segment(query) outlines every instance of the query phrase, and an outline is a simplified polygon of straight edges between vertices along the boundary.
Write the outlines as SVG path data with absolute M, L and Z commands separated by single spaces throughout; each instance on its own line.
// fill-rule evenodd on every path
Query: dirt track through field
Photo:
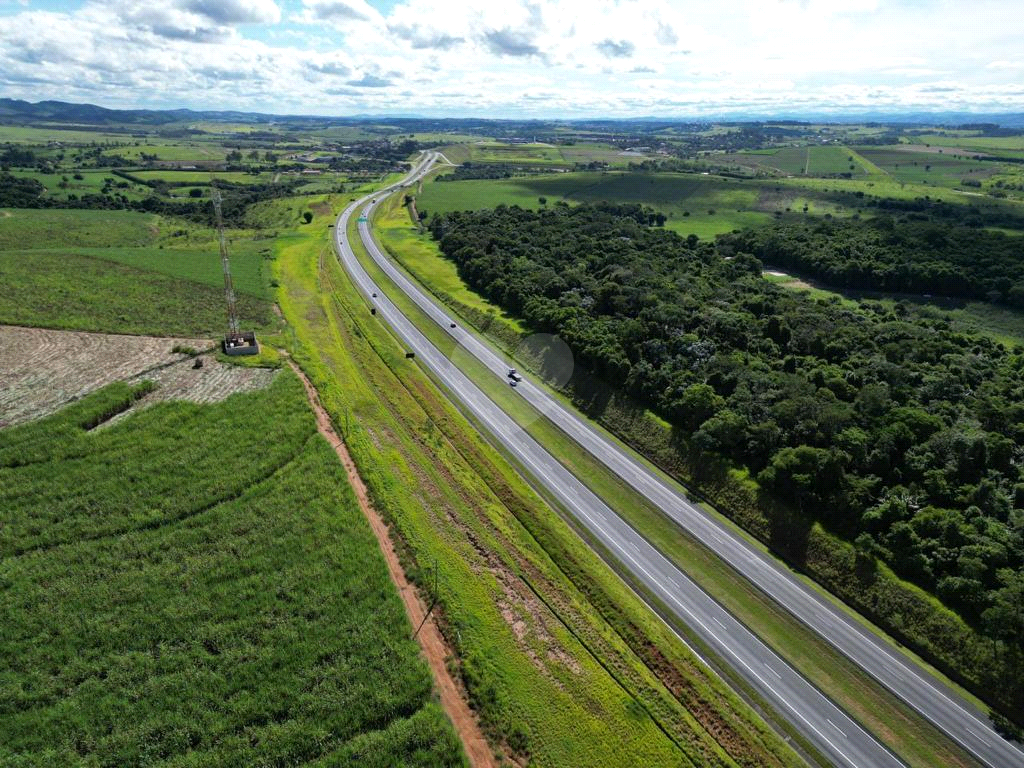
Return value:
M 413 628 L 419 627 L 423 621 L 427 607 L 405 575 L 390 538 L 388 527 L 370 503 L 368 492 L 344 444 L 334 431 L 330 418 L 320 403 L 316 390 L 299 368 L 290 362 L 291 366 L 303 381 L 312 408 L 316 416 L 319 431 L 333 447 L 343 464 L 362 511 L 368 520 L 386 560 L 390 576 L 398 590 Z M 462 696 L 445 663 L 451 652 L 432 617 L 422 627 L 417 638 L 431 668 L 442 705 L 452 722 L 463 744 L 470 763 L 475 768 L 498 768 L 493 753 L 482 732 L 475 716 Z

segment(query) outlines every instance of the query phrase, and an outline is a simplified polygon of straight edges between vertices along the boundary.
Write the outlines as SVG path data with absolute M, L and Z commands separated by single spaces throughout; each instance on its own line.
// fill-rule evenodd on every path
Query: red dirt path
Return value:
M 299 368 L 289 361 L 292 368 L 302 380 L 317 421 L 319 431 L 333 447 L 343 464 L 360 506 L 374 533 L 387 563 L 389 574 L 399 592 L 412 626 L 417 628 L 423 621 L 427 607 L 405 575 L 393 546 L 387 526 L 370 503 L 367 490 L 347 449 L 335 432 L 328 415 L 320 403 L 316 390 Z M 463 744 L 470 763 L 475 768 L 498 768 L 493 753 L 474 715 L 444 663 L 451 653 L 433 618 L 422 626 L 417 638 L 431 669 L 442 705 L 452 722 Z

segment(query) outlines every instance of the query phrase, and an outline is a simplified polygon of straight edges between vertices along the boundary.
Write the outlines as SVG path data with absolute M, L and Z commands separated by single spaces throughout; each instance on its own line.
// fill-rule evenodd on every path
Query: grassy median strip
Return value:
M 974 766 L 978 764 L 959 747 L 820 638 L 769 599 L 701 543 L 682 531 L 653 505 L 575 443 L 468 353 L 456 351 L 457 343 L 402 294 L 359 248 L 355 249 L 364 266 L 392 300 L 453 361 L 526 430 L 683 570 L 800 672 L 912 766 Z M 388 249 L 401 249 L 406 238 L 392 236 L 391 232 L 409 228 L 392 201 L 374 220 L 375 230 L 383 233 L 382 244 Z M 418 275 L 432 274 L 421 241 Z

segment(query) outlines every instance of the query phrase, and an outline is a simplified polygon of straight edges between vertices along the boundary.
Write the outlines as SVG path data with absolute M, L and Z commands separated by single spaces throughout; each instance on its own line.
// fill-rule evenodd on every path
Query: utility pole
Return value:
M 412 639 L 416 639 L 420 631 L 430 616 L 438 600 L 438 567 L 437 560 L 435 557 L 434 568 L 434 576 L 433 593 L 431 601 L 427 611 L 424 616 L 422 621 L 413 634 Z

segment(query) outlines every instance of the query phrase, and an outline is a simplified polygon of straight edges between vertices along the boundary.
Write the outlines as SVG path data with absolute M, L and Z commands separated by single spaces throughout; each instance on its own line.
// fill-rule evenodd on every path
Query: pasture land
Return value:
M 860 162 L 856 151 L 844 146 L 830 145 L 808 145 L 774 149 L 746 151 L 711 157 L 759 171 L 790 176 L 821 177 L 831 177 L 848 174 L 855 178 L 872 174 L 872 169 Z
M 119 185 L 116 190 L 118 194 L 122 194 L 130 200 L 140 200 L 152 194 L 150 188 L 144 185 L 134 183 L 113 175 L 109 169 L 66 171 L 68 172 L 46 174 L 14 168 L 10 173 L 16 177 L 32 178 L 43 184 L 49 197 L 63 200 L 72 195 L 80 198 L 85 195 L 99 195 L 108 182 Z
M 813 146 L 808 148 L 810 155 L 810 161 L 805 175 L 814 176 L 831 176 L 849 173 L 854 176 L 865 175 L 865 169 L 857 162 L 856 153 L 844 146 L 826 145 L 828 146 Z
M 37 250 L 25 251 L 1 250 L 0 255 L 0 323 L 60 329 L 162 336 L 212 337 L 221 335 L 226 325 L 223 289 L 64 250 L 50 251 Z M 265 330 L 275 325 L 270 303 L 246 294 L 238 294 L 238 309 L 242 325 L 248 329 Z
M 547 144 L 511 144 L 493 141 L 478 141 L 468 146 L 471 160 L 481 162 L 517 163 L 522 164 L 555 165 L 565 163 L 565 159 L 558 146 Z
M 809 164 L 810 147 L 802 146 L 800 147 L 788 147 L 771 150 L 755 150 L 723 155 L 723 160 L 758 169 L 764 169 L 790 175 L 803 175 Z
M 431 681 L 377 547 L 336 456 L 317 434 L 297 377 L 286 372 L 266 390 L 233 397 L 221 404 L 161 403 L 99 430 L 86 430 L 130 404 L 139 392 L 115 384 L 44 420 L 0 431 L 0 573 L 6 588 L 0 592 L 0 657 L 5 705 L 0 710 L 0 763 L 30 766 L 171 764 L 175 765 L 334 764 L 457 766 L 466 764 L 452 728 L 431 697 Z
M 1007 136 L 995 137 L 979 135 L 975 132 L 965 131 L 956 135 L 934 134 L 923 134 L 913 137 L 912 141 L 921 144 L 928 144 L 934 147 L 949 147 L 964 150 L 966 154 L 972 152 L 989 153 L 1006 157 L 1024 157 L 1024 132 L 1015 136 Z
M 73 249 L 75 254 L 117 262 L 143 270 L 155 272 L 215 287 L 223 287 L 223 276 L 218 244 L 211 239 L 204 248 L 109 248 Z M 266 264 L 272 255 L 272 243 L 267 240 L 256 240 L 237 238 L 229 245 L 232 279 L 236 294 L 245 294 L 268 301 L 273 298 L 269 285 L 269 268 Z
M 95 131 L 70 128 L 63 124 L 55 124 L 51 126 L 30 126 L 0 125 L 0 143 L 37 144 L 48 144 L 52 142 L 63 144 L 86 144 L 111 145 L 130 144 L 137 140 L 121 132 L 99 130 Z
M 135 212 L 64 209 L 8 209 L 0 213 L 0 259 L 11 260 L 13 256 L 3 256 L 4 252 L 37 250 L 111 261 L 140 269 L 200 283 L 214 288 L 224 286 L 216 233 L 213 229 L 175 218 Z M 266 301 L 270 300 L 268 260 L 272 257 L 272 242 L 257 232 L 242 230 L 227 230 L 233 280 L 236 291 Z
M 611 145 L 599 142 L 579 142 L 572 144 L 552 144 L 540 143 L 518 144 L 490 141 L 482 141 L 477 138 L 473 141 L 444 147 L 440 150 L 453 162 L 498 163 L 542 167 L 546 166 L 570 169 L 579 164 L 600 163 L 615 167 L 624 167 L 631 162 L 638 162 L 648 158 L 645 153 L 627 152 Z
M 775 215 L 800 214 L 806 205 L 808 215 L 849 216 L 856 212 L 860 203 L 852 190 L 848 195 L 843 192 L 849 181 L 841 179 L 775 179 L 741 180 L 699 174 L 621 172 L 610 171 L 543 175 L 499 180 L 478 180 L 427 183 L 417 198 L 417 208 L 430 214 L 459 210 L 474 210 L 504 204 L 534 209 L 540 207 L 539 197 L 545 197 L 549 206 L 561 200 L 570 203 L 607 201 L 648 205 L 668 216 L 665 226 L 685 236 L 694 234 L 703 239 L 736 229 L 767 224 Z
M 866 159 L 898 182 L 951 188 L 961 186 L 964 179 L 974 179 L 981 182 L 1000 170 L 998 164 L 976 160 L 955 150 L 937 151 L 909 145 L 896 145 L 873 147 L 859 147 L 858 152 Z
M 157 161 L 170 161 L 181 162 L 194 161 L 223 163 L 230 149 L 218 140 L 197 142 L 174 140 L 163 140 L 155 138 L 148 139 L 127 145 L 114 147 L 103 151 L 105 157 L 120 157 L 139 164 L 147 160 L 146 156 Z
M 250 184 L 270 181 L 275 174 L 267 172 L 256 174 L 239 172 L 160 169 L 158 170 L 132 170 L 129 175 L 148 181 L 157 180 L 171 182 L 183 182 L 199 184 L 208 184 L 213 180 L 242 184 Z
M 163 222 L 158 215 L 123 211 L 65 209 L 59 210 L 37 209 L 5 209 L 0 212 L 0 251 L 15 249 L 51 249 L 70 246 L 77 247 L 130 247 L 155 246 Z

